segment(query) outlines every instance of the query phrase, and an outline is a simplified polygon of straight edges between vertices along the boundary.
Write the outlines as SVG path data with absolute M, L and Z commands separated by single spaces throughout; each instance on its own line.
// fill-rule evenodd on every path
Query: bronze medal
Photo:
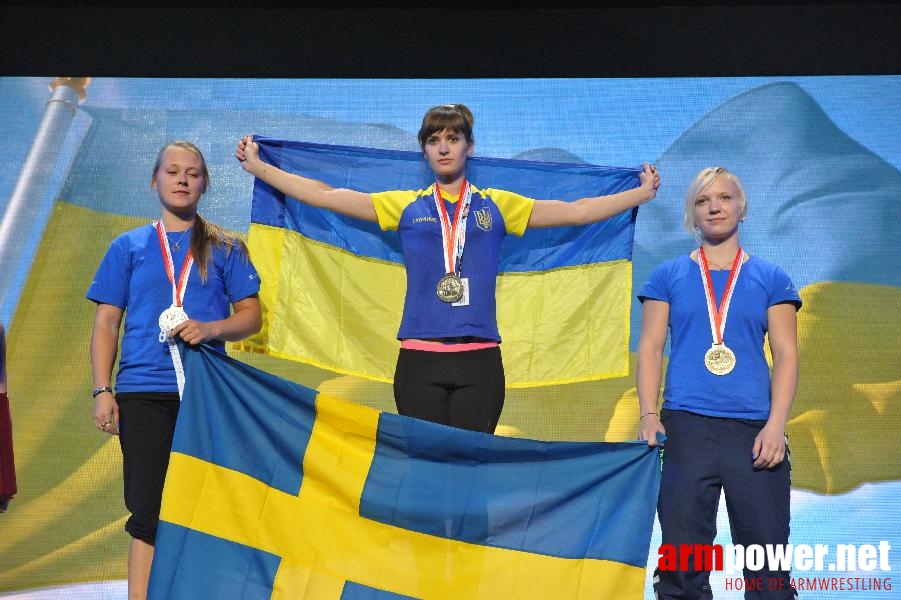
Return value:
M 738 277 L 741 270 L 744 254 L 743 250 L 739 247 L 732 264 L 720 307 L 716 306 L 709 269 L 703 246 L 698 251 L 698 258 L 713 340 L 711 348 L 705 353 L 704 360 L 705 365 L 709 372 L 719 376 L 726 375 L 734 369 L 736 362 L 736 357 L 733 351 L 725 345 L 723 340 L 728 310 Z
M 464 285 L 462 279 L 458 276 L 452 273 L 447 273 L 439 281 L 436 287 L 436 291 L 439 299 L 444 302 L 449 303 L 457 302 L 464 296 Z
M 713 344 L 710 349 L 706 352 L 704 359 L 705 365 L 710 372 L 716 375 L 725 375 L 732 371 L 736 363 L 736 357 L 733 351 L 724 344 Z

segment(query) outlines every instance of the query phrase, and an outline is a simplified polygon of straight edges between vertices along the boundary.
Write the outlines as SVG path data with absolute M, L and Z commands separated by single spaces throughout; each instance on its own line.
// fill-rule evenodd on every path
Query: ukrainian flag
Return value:
M 187 375 L 166 483 L 149 593 L 152 599 L 377 599 L 390 598 L 518 600 L 579 599 L 641 599 L 660 475 L 660 452 L 642 442 L 549 442 L 501 437 L 458 429 L 380 411 L 332 397 L 262 371 L 203 346 L 180 346 Z
M 303 362 L 340 373 L 391 383 L 399 345 L 396 339 L 407 282 L 397 232 L 382 232 L 377 225 L 303 205 L 256 179 L 248 239 L 252 258 L 261 275 L 264 324 L 260 333 L 233 347 Z M 498 290 L 498 324 L 502 339 L 508 387 L 532 387 L 627 376 L 632 277 L 632 253 L 636 209 L 589 226 L 528 230 L 522 238 L 508 237 L 502 250 Z M 321 180 L 333 186 L 368 191 L 427 188 L 434 179 L 421 153 L 257 138 L 263 159 L 283 169 Z M 467 177 L 476 185 L 510 190 L 530 197 L 568 200 L 614 193 L 639 186 L 638 169 L 504 159 L 473 158 L 468 161 Z

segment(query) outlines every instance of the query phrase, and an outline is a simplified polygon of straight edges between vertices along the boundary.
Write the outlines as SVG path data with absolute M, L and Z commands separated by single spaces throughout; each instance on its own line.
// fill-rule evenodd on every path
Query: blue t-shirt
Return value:
M 721 376 L 708 372 L 703 357 L 714 343 L 699 266 L 688 254 L 658 264 L 638 293 L 638 300 L 659 300 L 669 304 L 669 318 L 670 352 L 663 394 L 665 409 L 683 410 L 709 416 L 764 420 L 768 418 L 770 410 L 770 371 L 764 354 L 764 337 L 768 329 L 767 309 L 773 305 L 788 302 L 800 309 L 801 299 L 788 275 L 779 267 L 753 255 L 742 266 L 728 310 L 723 342 L 736 355 L 736 365 L 730 373 Z M 729 275 L 729 270 L 710 270 L 717 307 L 723 295 Z
M 454 306 L 439 299 L 436 292 L 437 283 L 445 273 L 441 224 L 433 194 L 433 185 L 426 190 L 382 192 L 371 194 L 380 226 L 384 230 L 396 229 L 401 243 L 407 278 L 406 298 L 398 338 L 440 338 L 469 336 L 500 341 L 496 317 L 496 290 L 501 244 L 508 233 L 521 236 L 527 226 L 535 200 L 510 192 L 493 189 L 480 190 L 471 185 L 471 203 L 466 225 L 466 234 L 460 274 L 469 284 L 469 306 Z M 453 219 L 457 198 L 448 197 L 441 192 L 449 218 Z
M 172 285 L 168 278 L 156 229 L 151 223 L 119 235 L 111 244 L 100 264 L 85 296 L 92 301 L 112 305 L 125 310 L 119 365 L 115 383 L 116 392 L 178 392 L 177 381 L 168 344 L 160 341 L 159 316 L 173 301 Z M 202 282 L 196 262 L 192 265 L 182 305 L 190 318 L 204 322 L 225 319 L 231 314 L 231 304 L 258 293 L 260 288 L 259 275 L 246 254 L 237 247 L 228 252 L 214 244 L 212 260 L 209 265 L 206 284 Z M 177 252 L 172 245 L 182 234 L 168 233 L 177 281 L 188 250 L 187 243 Z M 224 342 L 210 341 L 209 345 L 224 353 Z

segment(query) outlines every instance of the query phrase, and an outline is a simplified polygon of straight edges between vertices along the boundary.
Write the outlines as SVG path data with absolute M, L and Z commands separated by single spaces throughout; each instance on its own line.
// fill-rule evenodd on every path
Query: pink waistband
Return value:
M 498 346 L 498 342 L 494 341 L 478 342 L 451 343 L 426 341 L 422 340 L 412 340 L 408 339 L 401 341 L 401 348 L 423 351 L 436 352 L 459 352 L 484 349 L 490 348 Z

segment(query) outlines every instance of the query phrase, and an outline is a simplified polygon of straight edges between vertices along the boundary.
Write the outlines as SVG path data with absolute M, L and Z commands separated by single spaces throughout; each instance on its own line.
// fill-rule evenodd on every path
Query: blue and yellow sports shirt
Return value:
M 425 190 L 389 191 L 371 194 L 381 230 L 397 230 L 401 244 L 407 276 L 407 287 L 402 319 L 397 339 L 469 337 L 500 341 L 496 316 L 496 281 L 502 242 L 507 234 L 524 235 L 535 200 L 508 191 L 493 189 L 479 189 L 471 184 L 471 204 L 466 226 L 466 238 L 459 275 L 469 280 L 469 305 L 453 306 L 438 299 L 436 285 L 445 272 L 441 224 L 433 195 L 434 184 Z M 441 191 L 449 215 L 453 215 L 457 199 Z

